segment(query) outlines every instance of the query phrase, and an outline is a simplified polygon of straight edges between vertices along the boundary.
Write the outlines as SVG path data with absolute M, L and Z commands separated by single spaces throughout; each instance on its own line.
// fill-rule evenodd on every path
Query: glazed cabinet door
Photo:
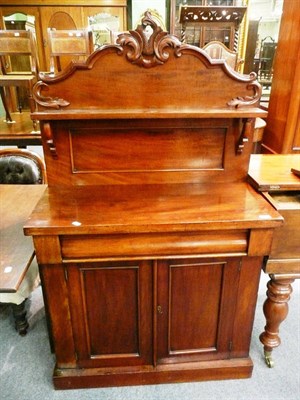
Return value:
M 90 27 L 93 33 L 93 42 L 96 49 L 105 44 L 114 43 L 119 33 L 127 29 L 126 14 L 126 6 L 122 7 L 89 7 L 87 6 L 82 8 L 84 23 L 85 24 Z
M 122 262 L 83 263 L 71 264 L 66 267 L 70 308 L 76 353 L 78 367 L 105 367 L 146 365 L 152 363 L 152 263 L 148 261 L 138 261 Z
M 232 331 L 238 291 L 240 259 L 177 259 L 173 260 L 159 261 L 157 271 L 157 327 L 157 364 L 161 363 L 199 361 L 228 358 L 232 344 Z

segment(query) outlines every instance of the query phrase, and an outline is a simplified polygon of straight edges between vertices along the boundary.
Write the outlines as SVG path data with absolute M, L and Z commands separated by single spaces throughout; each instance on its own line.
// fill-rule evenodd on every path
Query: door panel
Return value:
M 176 266 L 172 265 L 169 272 L 169 276 L 171 286 L 169 304 L 169 318 L 170 324 L 169 349 L 171 354 L 179 353 L 187 349 L 196 350 L 202 348 L 216 350 L 215 346 L 216 342 L 221 293 L 220 289 L 222 280 L 222 268 L 218 265 L 204 265 L 198 266 L 180 265 Z
M 100 268 L 84 272 L 85 304 L 88 311 L 87 318 L 87 323 L 89 335 L 90 351 L 92 357 L 96 357 L 99 355 L 110 355 L 125 353 L 138 355 L 139 351 L 138 344 L 138 301 L 137 297 L 138 291 L 138 266 L 132 266 L 125 268 L 118 268 L 117 274 L 115 268 Z M 118 296 L 114 295 L 118 287 Z
M 78 362 L 78 366 L 84 367 L 99 366 L 136 365 L 152 363 L 152 271 L 151 262 L 136 262 L 81 264 L 75 264 L 68 266 L 68 279 L 71 309 Z
M 226 260 L 175 260 L 163 261 L 158 264 L 158 273 L 157 321 L 158 331 L 157 337 L 158 363 L 190 361 L 229 357 L 231 334 L 230 327 L 234 319 L 236 296 L 236 290 L 238 286 L 239 262 Z

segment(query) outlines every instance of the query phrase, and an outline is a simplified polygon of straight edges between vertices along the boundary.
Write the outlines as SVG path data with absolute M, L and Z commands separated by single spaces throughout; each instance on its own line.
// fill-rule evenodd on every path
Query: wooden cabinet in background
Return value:
M 22 2 L 18 0 L 11 0 L 6 2 L 4 1 L 0 6 L 0 14 L 1 18 L 0 25 L 1 29 L 5 29 L 5 23 L 4 18 L 12 15 L 18 13 L 24 14 L 33 17 L 37 41 L 39 59 L 40 63 L 40 70 L 45 71 L 49 71 L 49 53 L 47 29 L 54 28 L 64 30 L 82 29 L 88 26 L 88 19 L 99 14 L 110 15 L 118 20 L 119 32 L 127 29 L 127 0 L 98 0 L 86 2 L 82 0 L 72 1 L 69 0 L 61 2 L 46 1 L 38 1 L 32 0 L 26 1 L 26 5 Z
M 179 0 L 170 0 L 170 32 L 178 36 L 185 43 L 194 45 L 202 48 L 211 41 L 220 41 L 230 49 L 237 52 L 239 29 L 245 14 L 247 7 L 234 0 L 221 1 L 217 0 L 206 0 L 198 1 L 192 0 L 184 2 Z
M 264 133 L 262 147 L 264 153 L 276 153 L 281 154 L 296 153 L 300 153 L 300 35 L 294 32 L 299 32 L 300 26 L 300 11 L 298 1 L 284 1 L 278 43 L 274 63 L 274 70 L 268 113 L 267 124 Z

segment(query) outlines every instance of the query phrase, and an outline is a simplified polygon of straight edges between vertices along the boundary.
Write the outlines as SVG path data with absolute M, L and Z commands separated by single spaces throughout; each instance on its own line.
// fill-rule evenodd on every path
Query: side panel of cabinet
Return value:
M 240 260 L 197 259 L 191 260 L 187 259 L 163 261 L 159 262 L 157 276 L 158 287 L 157 306 L 157 324 L 158 328 L 157 341 L 157 347 L 158 351 L 157 362 L 162 363 L 208 360 L 229 358 L 232 336 L 232 329 L 235 312 L 239 281 L 239 272 Z
M 299 122 L 300 110 L 300 100 L 299 96 L 300 86 L 300 34 L 295 35 L 295 32 L 299 31 L 300 17 L 298 1 L 284 1 L 277 48 L 273 66 L 274 72 L 272 82 L 272 88 L 268 110 L 267 124 L 263 136 L 263 153 L 279 153 L 283 154 L 296 153 L 300 153 L 300 126 Z
M 76 368 L 76 355 L 74 343 L 73 331 L 68 298 L 68 290 L 64 268 L 62 264 L 58 263 L 56 264 L 39 264 L 39 269 L 42 283 L 47 322 L 51 347 L 55 351 L 56 363 L 59 368 Z M 51 241 L 44 240 L 45 248 L 54 248 L 49 245 Z M 35 244 L 38 254 L 40 249 Z
M 147 261 L 133 262 L 113 262 L 88 264 L 72 264 L 67 266 L 69 297 L 75 344 L 79 367 L 135 366 L 134 365 L 152 364 L 152 263 Z

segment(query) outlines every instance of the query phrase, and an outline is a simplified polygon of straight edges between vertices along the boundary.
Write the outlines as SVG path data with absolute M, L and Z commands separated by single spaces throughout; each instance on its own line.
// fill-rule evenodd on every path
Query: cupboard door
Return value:
M 228 358 L 232 344 L 231 335 L 235 312 L 239 278 L 239 267 L 240 263 L 238 259 L 227 260 L 213 259 L 180 259 L 159 262 L 157 268 L 157 344 L 157 363 L 197 361 Z
M 152 363 L 152 262 L 144 261 L 124 262 L 85 263 L 67 265 L 69 299 L 78 367 L 134 366 Z

